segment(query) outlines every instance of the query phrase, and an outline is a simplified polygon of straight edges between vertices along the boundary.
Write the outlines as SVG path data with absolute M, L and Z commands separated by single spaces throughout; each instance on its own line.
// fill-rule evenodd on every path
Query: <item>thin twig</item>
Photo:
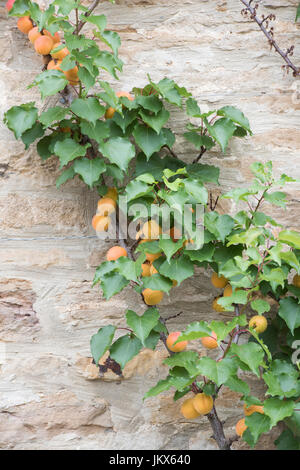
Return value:
M 245 10 L 251 13 L 251 18 L 257 23 L 261 30 L 267 38 L 271 47 L 274 47 L 275 51 L 280 54 L 280 55 L 287 64 L 287 69 L 292 69 L 295 77 L 300 75 L 300 68 L 297 68 L 292 62 L 288 56 L 292 55 L 294 47 L 292 46 L 285 52 L 280 48 L 276 42 L 273 37 L 273 33 L 272 28 L 268 31 L 264 24 L 268 25 L 268 18 L 270 17 L 264 18 L 266 17 L 259 18 L 256 13 L 257 11 L 257 5 L 254 7 L 251 6 L 252 0 L 248 1 L 244 0 L 239 0 L 246 6 Z M 272 18 L 274 20 L 274 14 Z
M 92 12 L 93 12 L 100 2 L 100 0 L 94 0 L 93 4 L 91 5 L 89 9 L 84 15 L 86 17 L 90 16 Z M 83 20 L 80 22 L 79 23 L 77 29 L 77 34 L 79 34 L 79 33 L 85 24 L 87 22 Z

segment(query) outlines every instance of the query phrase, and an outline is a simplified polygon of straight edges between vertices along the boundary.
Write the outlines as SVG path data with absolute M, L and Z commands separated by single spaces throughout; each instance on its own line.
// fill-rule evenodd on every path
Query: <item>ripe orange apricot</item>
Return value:
M 28 38 L 33 45 L 37 38 L 41 37 L 42 35 L 39 31 L 38 27 L 36 26 L 31 29 L 28 34 Z
M 61 70 L 60 66 L 62 61 L 56 61 L 52 59 L 48 64 L 47 66 L 47 70 Z
M 78 68 L 76 65 L 75 67 L 66 71 L 64 71 L 64 74 L 67 79 L 72 82 L 76 82 L 79 81 L 78 74 Z
M 53 41 L 50 37 L 41 35 L 39 38 L 37 38 L 34 44 L 35 49 L 38 54 L 44 55 L 48 55 L 52 49 L 53 47 Z
M 151 265 L 148 263 L 144 263 L 141 265 L 142 269 L 142 277 L 148 277 L 152 274 L 150 273 Z
M 266 330 L 268 325 L 267 320 L 264 316 L 260 315 L 256 315 L 252 317 L 249 322 L 249 327 L 254 328 L 257 333 L 262 333 Z
M 117 201 L 118 197 L 118 193 L 116 188 L 114 187 L 109 187 L 107 192 L 104 196 L 104 197 L 114 199 L 112 200 Z
M 107 109 L 105 113 L 105 119 L 109 119 L 113 118 L 113 117 L 115 113 L 115 109 L 116 108 L 111 107 L 107 108 Z
M 194 398 L 190 398 L 186 400 L 185 400 L 182 405 L 180 410 L 183 416 L 187 419 L 194 419 L 201 415 L 196 411 L 193 405 L 193 402 Z
M 227 286 L 228 280 L 223 276 L 218 276 L 218 274 L 214 272 L 211 277 L 211 283 L 212 283 L 214 287 L 219 288 L 225 288 L 226 284 Z
M 158 290 L 153 290 L 149 288 L 147 288 L 143 290 L 142 293 L 144 300 L 147 305 L 155 305 L 159 303 L 163 298 L 164 294 L 162 291 Z
M 7 1 L 5 6 L 7 11 L 10 11 L 12 8 L 15 1 L 16 0 L 9 0 Z
M 44 35 L 50 37 L 53 41 L 54 45 L 59 43 L 60 41 L 60 36 L 58 32 L 54 32 L 56 33 L 53 35 L 48 31 L 44 29 L 43 32 Z
M 223 296 L 226 297 L 231 297 L 233 292 L 232 286 L 229 284 L 228 283 L 223 292 Z
M 51 52 L 51 56 L 55 59 L 62 60 L 69 54 L 69 50 L 65 47 L 57 52 L 53 52 L 53 49 L 55 49 L 63 45 L 61 44 L 63 43 L 55 43 L 53 48 Z
M 158 273 L 158 270 L 152 265 L 150 265 L 150 275 L 153 275 Z
M 33 28 L 33 24 L 29 16 L 25 16 L 18 19 L 17 24 L 18 29 L 25 34 L 28 34 L 31 29 Z
M 118 98 L 123 97 L 127 97 L 130 101 L 134 101 L 134 97 L 131 97 L 133 96 L 129 93 L 125 91 L 119 91 L 121 92 L 117 92 L 116 95 Z
M 146 260 L 152 263 L 161 256 L 162 252 L 158 252 L 160 253 L 145 253 L 146 257 Z M 144 239 L 140 241 L 139 244 L 151 241 L 152 240 L 146 239 Z M 143 236 L 143 232 L 141 233 L 138 232 L 137 234 L 138 238 L 137 239 L 139 238 L 138 234 L 142 236 Z
M 197 393 L 193 399 L 193 405 L 195 409 L 199 414 L 203 415 L 207 414 L 212 410 L 213 406 L 213 400 L 212 396 L 207 395 L 204 393 Z
M 181 239 L 182 237 L 182 232 L 176 227 L 172 227 L 171 229 L 166 232 L 166 234 L 170 235 L 170 236 L 174 242 L 175 242 Z
M 217 297 L 213 300 L 212 306 L 215 311 L 220 312 L 224 312 L 225 310 L 225 308 L 219 304 L 218 303 L 218 299 L 222 297 L 219 297 L 221 296 Z
M 106 255 L 106 259 L 109 261 L 117 260 L 118 259 L 123 256 L 126 257 L 127 257 L 127 253 L 126 249 L 120 246 L 112 246 L 108 251 Z
M 263 406 L 259 405 L 250 405 L 248 408 L 245 402 L 243 406 L 245 415 L 248 416 L 252 415 L 254 412 L 258 412 L 259 413 L 264 414 L 264 411 Z
M 296 274 L 293 278 L 293 285 L 299 288 L 300 288 L 300 275 Z
M 143 235 L 148 239 L 158 239 L 162 231 L 161 228 L 155 220 L 151 220 L 149 221 L 144 223 L 143 227 L 142 228 Z
M 103 197 L 105 198 L 102 198 L 98 201 L 97 210 L 98 215 L 109 215 L 113 213 L 115 211 L 116 207 L 116 202 L 111 198 Z
M 216 333 L 212 331 L 211 336 L 203 337 L 202 336 L 201 341 L 202 345 L 208 349 L 214 349 L 218 347 L 217 338 L 217 337 Z
M 178 332 L 173 332 L 168 335 L 166 342 L 166 344 L 169 350 L 173 352 L 180 352 L 186 349 L 188 342 L 186 341 L 181 341 L 176 344 L 174 344 L 177 340 L 181 334 L 181 332 L 177 331 Z
M 241 437 L 247 428 L 248 427 L 245 423 L 245 418 L 243 418 L 239 420 L 236 425 L 236 434 Z
M 107 231 L 111 221 L 110 217 L 104 216 L 100 216 L 96 214 L 93 218 L 92 221 L 92 225 L 95 230 L 100 232 L 105 231 Z

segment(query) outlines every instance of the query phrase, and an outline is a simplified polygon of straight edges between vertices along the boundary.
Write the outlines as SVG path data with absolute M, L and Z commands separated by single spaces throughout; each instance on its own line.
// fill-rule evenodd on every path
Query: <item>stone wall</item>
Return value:
M 57 191 L 54 183 L 59 170 L 54 158 L 42 163 L 33 146 L 26 151 L 1 122 L 0 127 L 0 270 L 0 449 L 210 449 L 215 447 L 206 417 L 188 423 L 179 413 L 179 403 L 174 403 L 169 393 L 142 402 L 143 393 L 166 374 L 161 364 L 165 351 L 144 351 L 127 365 L 124 380 L 110 374 L 100 381 L 90 360 L 89 338 L 99 327 L 111 323 L 124 326 L 124 311 L 131 307 L 142 313 L 144 308 L 138 295 L 128 289 L 105 303 L 99 289 L 90 287 L 95 267 L 102 261 L 110 244 L 89 238 L 59 239 L 54 237 L 85 237 L 93 234 L 90 224 L 97 198 L 78 181 L 71 181 Z M 242 4 L 237 0 L 117 0 L 115 6 L 105 2 L 97 11 L 107 14 L 109 27 L 120 34 L 122 41 L 120 55 L 125 63 L 121 83 L 114 83 L 115 89 L 131 89 L 133 83 L 138 86 L 145 85 L 147 72 L 155 81 L 168 75 L 193 92 L 203 109 L 236 104 L 250 119 L 254 135 L 250 138 L 232 141 L 225 155 L 214 149 L 206 154 L 203 161 L 221 166 L 221 184 L 224 189 L 247 183 L 250 177 L 249 166 L 252 161 L 273 159 L 276 170 L 300 178 L 299 151 L 299 129 L 300 102 L 295 91 L 298 83 L 291 75 L 283 76 L 281 58 L 273 52 L 257 26 L 240 15 Z M 1 114 L 12 105 L 35 100 L 41 108 L 50 104 L 41 103 L 36 89 L 25 88 L 41 68 L 41 62 L 23 34 L 16 29 L 16 19 L 7 18 L 2 0 L 0 10 L 0 42 L 2 54 L 0 68 L 0 102 Z M 199 270 L 195 278 L 184 283 L 162 302 L 162 314 L 167 315 L 184 310 L 185 314 L 169 327 L 179 329 L 190 320 L 220 318 L 210 307 L 216 292 L 209 282 L 209 274 Z M 295 61 L 300 64 L 300 26 L 294 23 L 297 0 L 274 0 L 261 2 L 276 16 L 276 38 L 283 48 L 295 43 Z M 243 415 L 238 395 L 225 390 L 217 402 L 228 436 L 234 435 L 234 425 Z M 299 228 L 299 185 L 290 185 L 288 210 L 274 213 L 286 226 Z M 172 119 L 174 129 L 179 136 L 176 151 L 186 159 L 192 159 L 194 151 L 180 136 L 185 124 L 184 116 L 177 110 Z M 272 449 L 273 435 L 260 439 L 259 448 Z M 50 240 L 6 241 L 2 238 L 30 238 L 51 236 Z M 249 376 L 255 394 L 263 392 Z M 244 444 L 236 443 L 234 448 L 247 448 Z M 190 348 L 201 348 L 196 342 Z

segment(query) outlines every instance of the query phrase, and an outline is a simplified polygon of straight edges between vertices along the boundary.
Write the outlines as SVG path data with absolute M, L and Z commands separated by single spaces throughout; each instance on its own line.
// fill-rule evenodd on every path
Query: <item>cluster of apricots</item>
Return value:
M 123 97 L 125 97 L 129 99 L 127 100 L 133 101 L 134 99 L 131 94 L 125 91 L 119 91 L 121 92 L 117 92 L 116 95 L 118 98 Z M 105 113 L 105 119 L 109 119 L 113 118 L 113 117 L 115 113 L 115 108 L 111 107 L 108 107 Z
M 248 408 L 246 404 L 244 404 L 244 412 L 245 416 L 249 416 L 256 412 L 259 413 L 264 414 L 263 406 L 259 405 L 250 405 Z M 245 418 L 242 418 L 237 422 L 236 427 L 236 434 L 241 437 L 247 428 L 247 426 L 245 423 Z
M 202 415 L 206 415 L 212 410 L 213 406 L 213 397 L 204 393 L 197 393 L 194 397 L 186 399 L 181 406 L 181 412 L 183 416 L 187 419 L 194 419 Z
M 79 84 L 78 67 L 76 66 L 64 72 L 60 67 L 63 59 L 69 54 L 69 50 L 62 43 L 59 33 L 57 32 L 53 35 L 45 29 L 39 30 L 38 26 L 35 26 L 32 20 L 29 16 L 19 17 L 17 22 L 17 26 L 20 31 L 28 35 L 28 39 L 34 46 L 36 52 L 43 56 L 47 56 L 51 55 L 51 59 L 46 59 L 47 66 L 47 70 L 59 70 L 63 72 L 70 85 L 75 86 Z M 8 12 L 12 8 L 14 1 L 9 0 L 6 5 Z
M 224 289 L 223 294 L 223 297 L 230 297 L 233 293 L 232 287 L 227 279 L 223 275 L 219 276 L 214 272 L 211 277 L 211 282 L 214 287 Z M 263 315 L 255 315 L 250 319 L 249 323 L 249 327 L 254 328 L 257 333 L 262 333 L 266 330 L 268 325 L 267 320 Z M 223 312 L 225 311 L 224 307 L 218 304 L 218 301 L 222 296 L 217 296 L 214 300 L 212 305 L 214 310 L 218 312 Z M 297 286 L 297 281 L 300 288 L 300 276 L 296 275 L 294 278 L 294 285 Z

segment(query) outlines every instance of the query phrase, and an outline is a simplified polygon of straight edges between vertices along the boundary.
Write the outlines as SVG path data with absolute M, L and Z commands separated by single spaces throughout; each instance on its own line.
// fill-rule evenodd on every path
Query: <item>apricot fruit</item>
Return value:
M 203 337 L 201 338 L 201 342 L 204 347 L 208 349 L 214 349 L 218 347 L 217 338 L 217 337 L 216 333 L 212 331 L 211 336 Z
M 181 406 L 181 408 L 180 410 L 183 416 L 187 419 L 194 419 L 201 415 L 196 411 L 193 405 L 193 402 L 194 398 L 190 398 L 186 400 L 185 400 Z
M 48 64 L 47 66 L 47 70 L 58 70 L 62 71 L 61 70 L 60 66 L 62 61 L 57 61 L 56 63 L 56 61 L 52 59 Z
M 225 288 L 223 292 L 223 296 L 226 297 L 231 297 L 233 292 L 232 286 L 229 283 Z
M 215 311 L 220 312 L 224 312 L 225 310 L 225 308 L 218 303 L 218 299 L 222 297 L 219 297 L 221 296 L 217 297 L 213 300 L 212 306 Z
M 104 197 L 114 199 L 112 200 L 117 201 L 118 197 L 118 193 L 116 188 L 114 187 L 109 187 L 107 192 Z
M 293 285 L 296 287 L 300 288 L 300 275 L 296 274 L 293 278 Z
M 115 113 L 115 108 L 111 107 L 110 107 L 106 109 L 105 115 L 105 119 L 109 119 L 113 118 L 113 117 Z
M 28 38 L 31 43 L 34 44 L 36 40 L 37 39 L 43 35 L 39 32 L 39 30 L 37 26 L 31 29 L 28 34 Z
M 243 405 L 245 415 L 248 416 L 252 415 L 254 412 L 258 412 L 259 413 L 264 414 L 264 411 L 263 406 L 259 405 L 250 405 L 248 408 L 246 404 Z
M 60 44 L 60 38 L 61 40 L 59 33 L 57 32 L 53 33 L 55 34 L 53 35 L 48 31 L 44 29 L 43 32 L 44 35 L 49 37 L 53 40 L 54 46 L 58 44 L 59 42 Z
M 158 270 L 152 265 L 150 265 L 150 275 L 153 275 L 158 273 Z
M 169 350 L 173 352 L 180 352 L 186 349 L 188 342 L 186 341 L 181 341 L 176 344 L 174 344 L 177 340 L 181 334 L 181 332 L 177 331 L 178 332 L 173 332 L 168 335 L 166 342 L 166 344 Z
M 19 30 L 25 34 L 28 34 L 31 29 L 33 28 L 33 24 L 29 16 L 23 16 L 25 17 L 20 17 L 17 22 L 17 26 Z
M 93 218 L 92 221 L 92 225 L 95 230 L 100 232 L 107 231 L 111 221 L 110 217 L 104 216 L 100 216 L 96 214 Z
M 144 263 L 141 265 L 142 269 L 142 274 L 141 272 L 142 277 L 147 277 L 151 276 L 151 271 L 150 273 L 151 267 L 151 265 L 147 263 Z
M 211 277 L 211 283 L 212 283 L 214 287 L 219 288 L 225 288 L 226 284 L 227 286 L 228 281 L 223 275 L 219 276 L 218 275 L 218 274 L 214 272 Z
M 262 333 L 266 330 L 268 325 L 267 320 L 264 316 L 260 315 L 256 315 L 252 317 L 249 322 L 249 327 L 254 328 L 257 333 Z
M 241 437 L 247 428 L 248 427 L 245 423 L 245 418 L 241 418 L 236 424 L 236 434 Z
M 116 95 L 119 99 L 120 97 L 124 97 L 128 98 L 130 101 L 134 101 L 134 97 L 132 97 L 132 96 L 129 92 L 123 91 L 119 91 L 121 92 L 117 92 Z
M 146 260 L 152 263 L 162 255 L 162 252 L 157 252 L 159 253 L 145 253 L 146 257 Z M 144 239 L 140 241 L 139 244 L 151 241 L 152 240 L 146 239 Z M 137 237 L 139 235 L 143 236 L 143 232 L 140 233 L 138 231 Z M 140 237 L 136 238 L 139 239 L 139 238 Z
M 53 49 L 55 49 L 63 45 L 61 44 L 63 43 L 56 43 L 52 49 L 51 54 L 52 58 L 60 60 L 63 60 L 69 53 L 69 51 L 66 46 L 57 52 L 53 52 Z
M 204 393 L 197 393 L 193 399 L 193 405 L 195 409 L 199 414 L 204 415 L 208 414 L 212 409 L 213 407 L 213 400 L 212 396 L 207 395 Z
M 149 288 L 147 288 L 143 290 L 142 293 L 144 300 L 147 305 L 155 305 L 159 303 L 163 298 L 164 294 L 162 291 L 158 290 L 153 290 Z
M 121 257 L 127 257 L 127 250 L 123 247 L 117 245 L 110 248 L 107 253 L 106 256 L 107 261 L 113 261 L 118 259 Z
M 161 228 L 155 220 L 151 220 L 149 221 L 144 223 L 143 227 L 142 228 L 142 232 L 145 238 L 152 240 L 154 239 L 158 239 L 160 234 L 161 234 Z
M 50 37 L 41 35 L 43 36 L 41 36 L 35 40 L 34 45 L 35 49 L 38 54 L 44 55 L 48 55 L 52 49 L 53 47 L 53 41 Z
M 77 83 L 79 81 L 78 74 L 78 68 L 76 65 L 75 67 L 66 71 L 64 71 L 64 74 L 68 81 L 73 82 Z
M 103 197 L 105 198 L 102 198 L 98 201 L 97 210 L 98 215 L 109 215 L 113 213 L 116 209 L 116 202 L 111 198 Z

